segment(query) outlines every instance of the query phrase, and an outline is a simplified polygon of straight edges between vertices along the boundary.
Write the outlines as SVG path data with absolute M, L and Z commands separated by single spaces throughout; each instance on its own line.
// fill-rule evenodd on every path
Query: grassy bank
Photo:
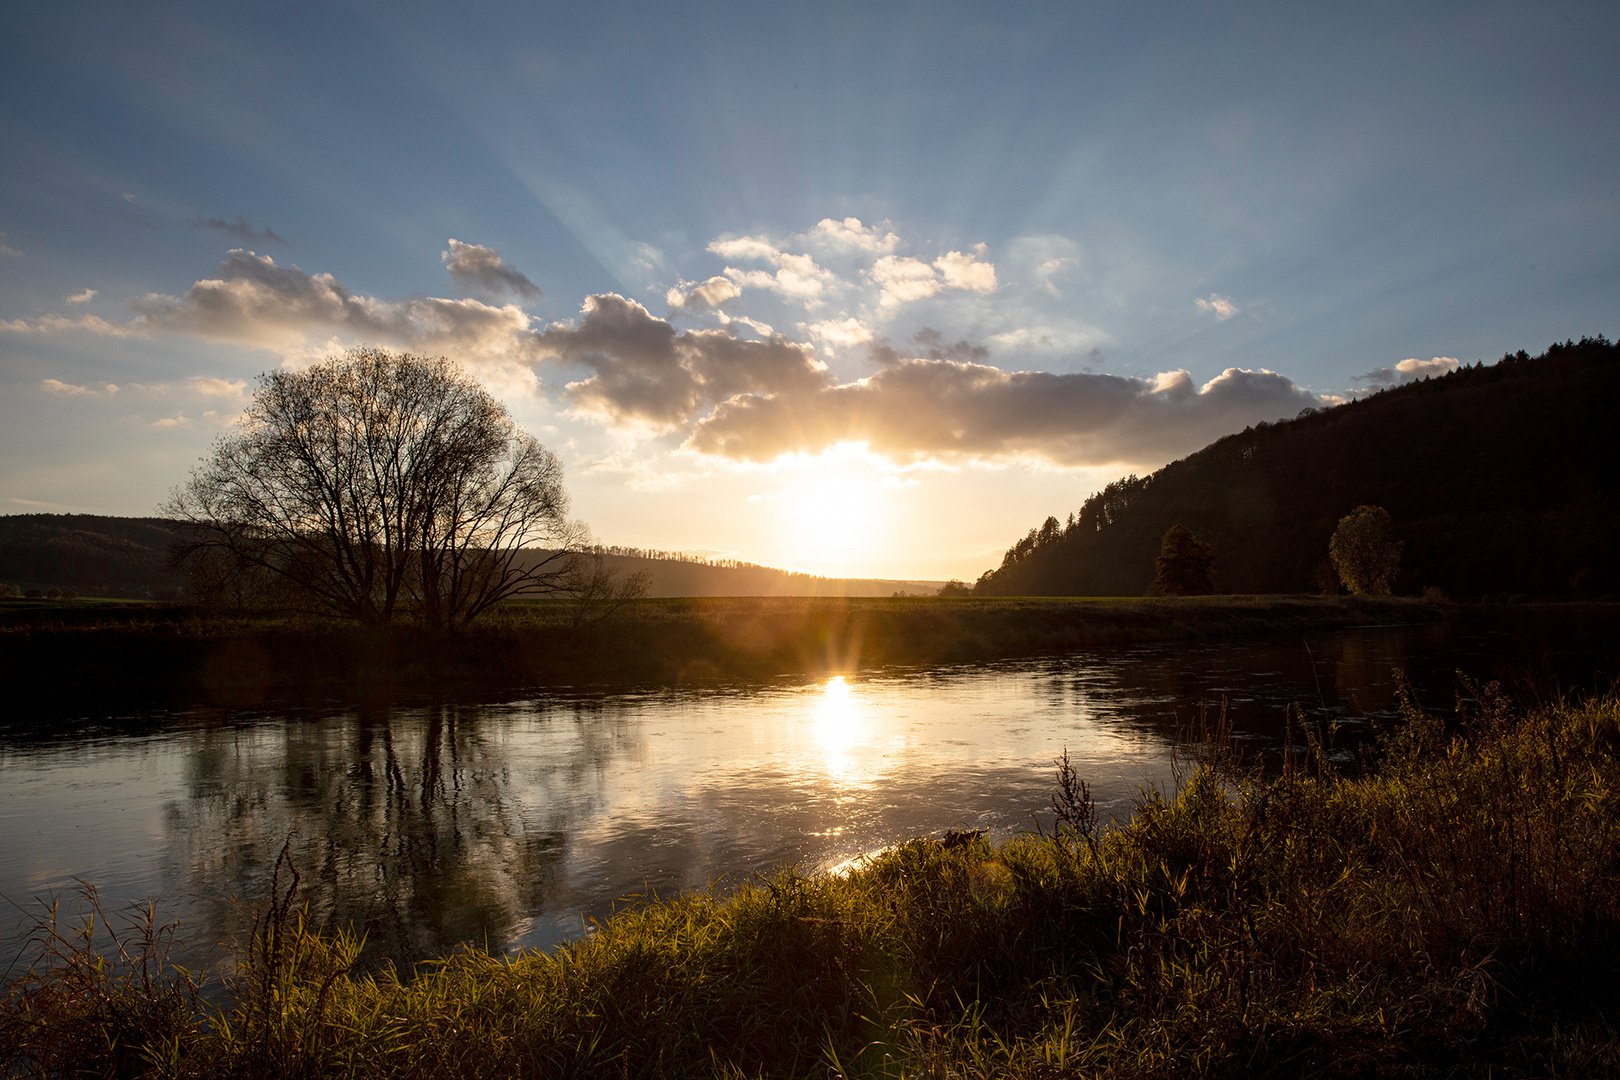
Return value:
M 841 879 L 781 873 L 723 897 L 701 895 L 624 910 L 594 936 L 549 955 L 457 955 L 412 982 L 349 976 L 355 942 L 305 930 L 285 866 L 279 896 L 240 955 L 222 1005 L 205 1006 L 187 975 L 143 962 L 141 938 L 121 964 L 99 961 L 70 934 L 34 970 L 13 979 L 0 1028 L 0 1050 L 15 1075 L 470 1077 L 903 1076 L 1110 1077 L 1606 1076 L 1620 1071 L 1620 1036 L 1613 1027 L 1620 921 L 1620 699 L 1519 708 L 1487 693 L 1476 711 L 1440 719 L 1409 712 L 1370 773 L 1343 779 L 1311 759 L 1271 779 L 1244 771 L 1214 743 L 1174 797 L 1144 796 L 1130 824 L 1100 834 L 1078 784 L 1058 801 L 1067 820 L 1056 835 L 1023 837 L 995 849 L 971 836 L 906 842 Z
M 574 606 L 563 602 L 511 603 L 454 638 L 402 626 L 377 632 L 335 623 L 195 618 L 183 609 L 157 606 L 72 605 L 0 608 L 0 677 L 13 696 L 38 703 L 157 698 L 252 704 L 276 697 L 481 692 L 544 684 L 675 684 L 717 679 L 750 680 L 885 666 L 958 663 L 1139 642 L 1227 637 L 1383 622 L 1411 622 L 1442 617 L 1443 606 L 1414 600 L 1267 596 L 1158 599 L 710 598 L 643 600 L 599 623 L 578 623 Z

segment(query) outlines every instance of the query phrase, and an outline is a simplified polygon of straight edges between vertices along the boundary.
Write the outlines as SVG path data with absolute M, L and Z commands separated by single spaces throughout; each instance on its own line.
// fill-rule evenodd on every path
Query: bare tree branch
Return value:
M 359 348 L 299 372 L 280 370 L 264 374 L 237 430 L 223 436 L 160 512 L 183 523 L 172 563 L 187 573 L 199 598 L 260 604 L 378 624 L 406 616 L 440 629 L 455 630 L 514 593 L 574 593 L 578 584 L 577 552 L 589 539 L 583 525 L 570 521 L 561 465 L 555 456 L 516 426 L 500 403 L 447 360 Z M 518 559 L 519 551 L 539 548 L 549 553 L 538 561 Z

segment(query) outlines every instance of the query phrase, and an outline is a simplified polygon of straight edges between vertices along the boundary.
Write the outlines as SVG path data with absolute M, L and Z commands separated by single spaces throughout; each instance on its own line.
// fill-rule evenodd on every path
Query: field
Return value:
M 510 602 L 463 634 L 445 637 L 407 626 L 373 629 L 313 620 L 207 618 L 177 606 L 75 602 L 54 605 L 11 601 L 0 606 L 0 674 L 16 699 L 38 704 L 192 700 L 239 706 L 278 699 L 439 694 L 477 695 L 539 685 L 669 685 L 979 661 L 1150 641 L 1205 639 L 1374 623 L 1400 623 L 1444 618 L 1447 605 L 1405 598 L 1222 597 L 1140 599 L 692 598 L 640 600 L 607 614 L 562 601 Z

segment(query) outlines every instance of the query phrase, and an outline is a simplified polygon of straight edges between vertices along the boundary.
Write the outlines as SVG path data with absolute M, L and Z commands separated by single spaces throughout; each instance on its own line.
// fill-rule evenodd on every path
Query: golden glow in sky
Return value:
M 843 447 L 812 459 L 791 459 L 769 469 L 778 481 L 772 492 L 754 498 L 771 509 L 773 530 L 786 567 L 824 573 L 855 575 L 884 560 L 880 558 L 893 541 L 897 518 L 894 495 L 904 486 L 918 482 L 888 470 L 858 447 Z
M 151 515 L 241 409 L 259 374 L 367 344 L 450 358 L 485 383 L 564 464 L 572 512 L 605 544 L 688 552 L 831 576 L 973 581 L 1047 514 L 1063 517 L 1109 481 L 1150 471 L 1243 428 L 1524 346 L 1612 329 L 1620 237 L 1614 194 L 1620 155 L 1612 64 L 1588 43 L 1620 34 L 1620 4 L 1481 7 L 1462 36 L 1448 5 L 1384 4 L 1376 17 L 1325 4 L 1220 10 L 1182 3 L 1173 18 L 1134 18 L 1099 4 L 939 5 L 922 21 L 906 6 L 854 5 L 860 32 L 827 35 L 820 5 L 774 5 L 758 19 L 694 20 L 678 5 L 632 5 L 612 20 L 587 5 L 420 5 L 381 21 L 336 4 L 269 21 L 253 5 L 69 3 L 10 5 L 0 108 L 11 148 L 0 214 L 0 511 Z M 243 132 L 287 168 L 243 168 Z

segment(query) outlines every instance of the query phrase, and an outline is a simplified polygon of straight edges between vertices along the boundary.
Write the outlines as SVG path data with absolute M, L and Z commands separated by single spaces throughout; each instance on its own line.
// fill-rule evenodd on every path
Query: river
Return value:
M 1142 788 L 1173 786 L 1176 754 L 1188 731 L 1225 708 L 1236 739 L 1260 761 L 1282 748 L 1290 703 L 1316 728 L 1336 724 L 1340 758 L 1398 710 L 1397 668 L 1427 708 L 1449 707 L 1459 689 L 1454 671 L 1549 688 L 1607 688 L 1620 616 L 1606 609 L 1543 608 L 1464 614 L 1440 623 L 1327 631 L 1283 638 L 1151 645 L 960 667 L 856 672 L 819 681 L 620 692 L 548 690 L 499 701 L 258 710 L 181 709 L 14 720 L 0 735 L 0 893 L 9 914 L 0 922 L 0 958 L 14 962 L 43 901 L 93 883 L 109 912 L 153 900 L 161 921 L 178 920 L 179 960 L 206 969 L 245 928 L 288 838 L 304 899 L 320 922 L 364 929 L 367 960 L 409 965 L 471 943 L 499 950 L 548 946 L 581 935 L 628 897 L 734 883 L 789 863 L 820 872 L 906 837 L 980 828 L 996 839 L 1049 822 L 1054 759 L 1066 751 L 1105 813 L 1127 817 Z

